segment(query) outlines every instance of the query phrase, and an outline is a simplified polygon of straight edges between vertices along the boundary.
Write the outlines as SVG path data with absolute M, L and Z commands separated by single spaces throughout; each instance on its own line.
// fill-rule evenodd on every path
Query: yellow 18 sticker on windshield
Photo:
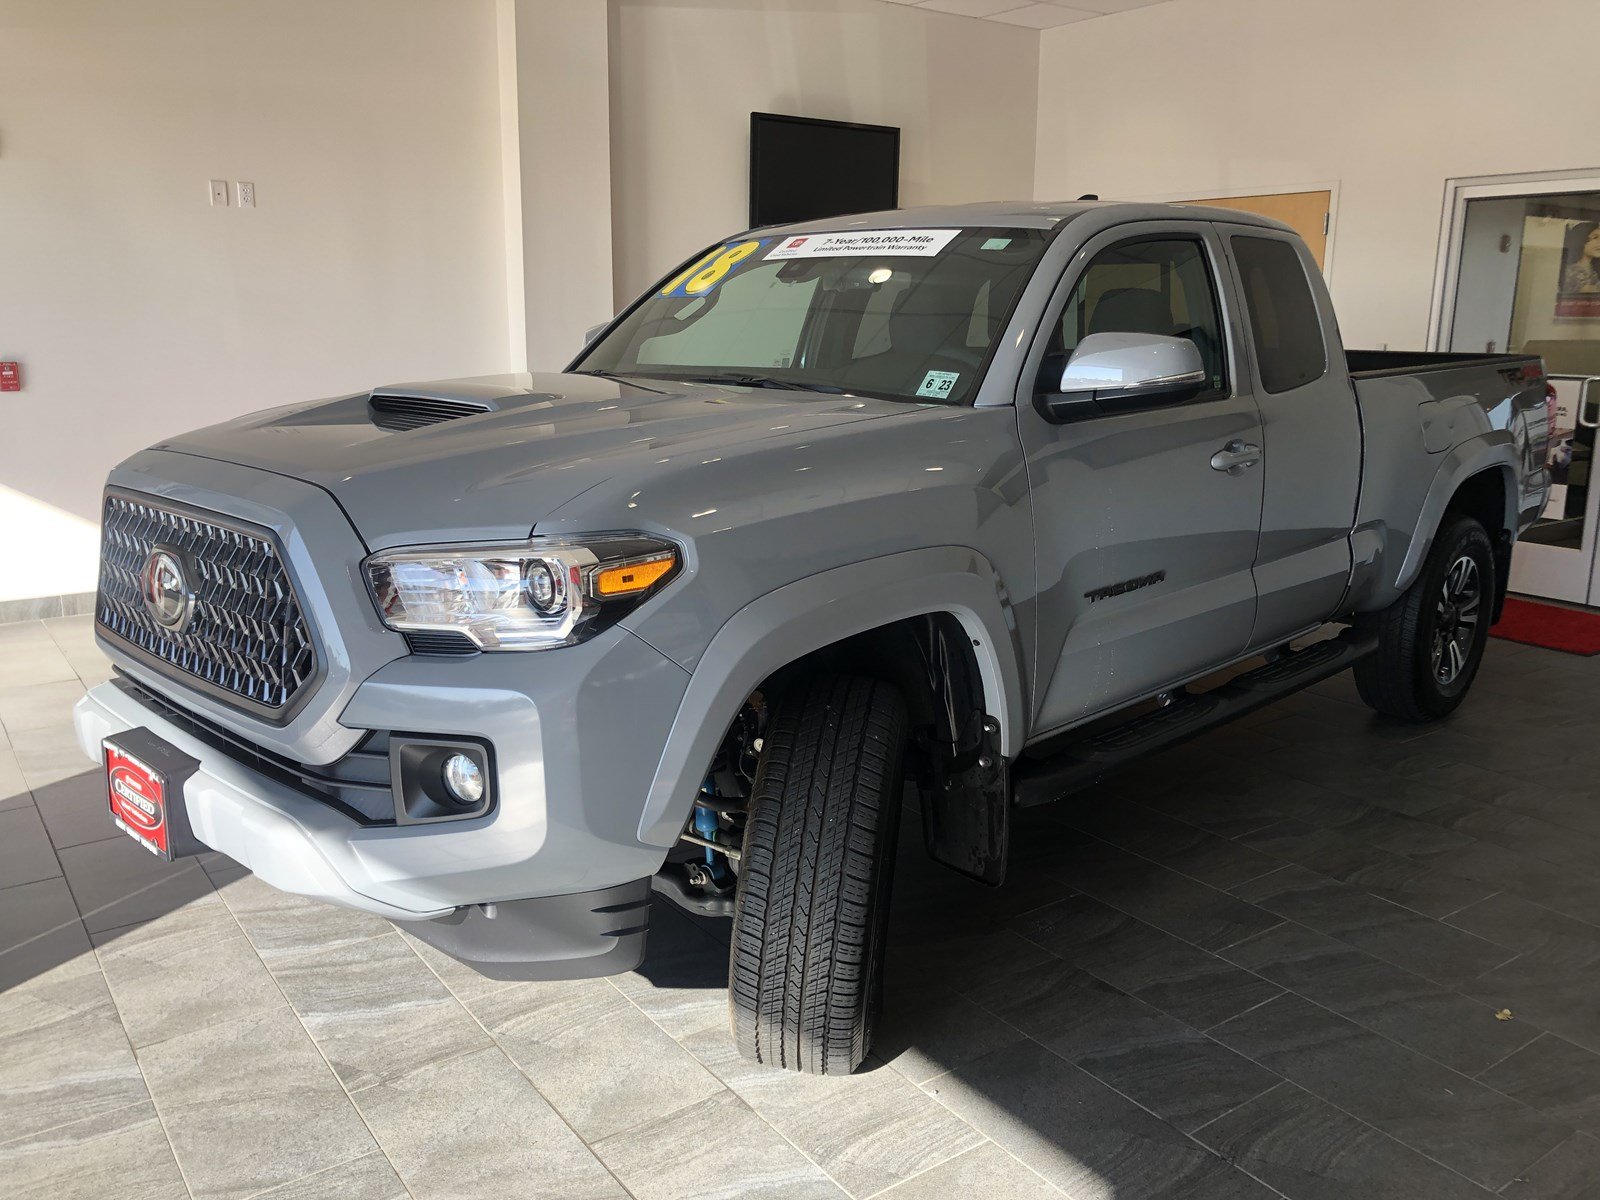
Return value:
M 754 255 L 766 243 L 766 239 L 753 239 L 716 248 L 668 282 L 661 290 L 660 295 L 668 297 L 676 296 L 691 297 L 707 294 L 716 288 L 726 277 Z

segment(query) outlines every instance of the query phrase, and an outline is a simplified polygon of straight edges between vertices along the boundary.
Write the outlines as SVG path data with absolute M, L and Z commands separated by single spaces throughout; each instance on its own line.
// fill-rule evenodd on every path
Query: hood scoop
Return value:
M 471 402 L 453 399 L 387 394 L 373 394 L 368 401 L 369 414 L 373 424 L 381 429 L 393 432 L 405 431 L 493 411 L 496 407 L 489 403 Z

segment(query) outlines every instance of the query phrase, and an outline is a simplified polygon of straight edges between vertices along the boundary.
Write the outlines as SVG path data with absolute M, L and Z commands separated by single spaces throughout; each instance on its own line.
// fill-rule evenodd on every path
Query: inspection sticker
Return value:
M 883 255 L 908 256 L 934 256 L 941 252 L 961 231 L 957 229 L 897 229 L 893 230 L 838 232 L 792 236 L 781 240 L 777 246 L 765 255 L 766 260 L 818 257 Z
M 959 378 L 960 372 L 929 370 L 915 394 L 920 397 L 929 397 L 939 399 L 947 399 Z

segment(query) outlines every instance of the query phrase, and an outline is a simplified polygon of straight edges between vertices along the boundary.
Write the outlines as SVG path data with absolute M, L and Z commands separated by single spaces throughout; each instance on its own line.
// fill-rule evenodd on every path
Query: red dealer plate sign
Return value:
M 120 747 L 108 738 L 103 744 L 110 810 L 116 825 L 159 857 L 172 859 L 171 841 L 167 815 L 167 782 L 164 775 Z

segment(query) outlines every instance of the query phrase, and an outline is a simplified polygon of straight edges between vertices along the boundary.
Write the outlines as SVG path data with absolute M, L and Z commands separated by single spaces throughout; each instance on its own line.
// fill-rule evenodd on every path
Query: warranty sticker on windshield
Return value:
M 961 231 L 957 229 L 897 229 L 891 230 L 828 233 L 792 236 L 783 240 L 764 256 L 767 261 L 799 258 L 880 255 L 915 256 L 934 256 L 941 252 Z
M 919 397 L 926 397 L 938 399 L 948 399 L 961 373 L 955 372 L 929 370 L 915 394 Z

